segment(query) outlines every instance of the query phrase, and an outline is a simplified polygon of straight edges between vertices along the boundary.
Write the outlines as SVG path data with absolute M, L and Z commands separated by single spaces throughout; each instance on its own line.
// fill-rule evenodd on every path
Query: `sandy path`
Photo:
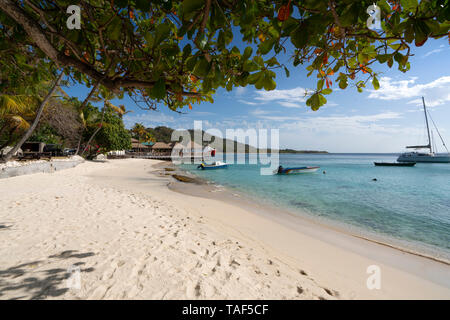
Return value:
M 207 219 L 193 210 L 187 211 L 182 204 L 177 203 L 176 192 L 171 196 L 172 201 L 158 197 L 158 193 L 167 192 L 164 180 L 153 179 L 153 188 L 145 194 L 109 185 L 107 178 L 92 180 L 92 174 L 101 174 L 102 170 L 119 169 L 126 161 L 109 163 L 85 163 L 77 167 L 52 174 L 37 174 L 0 180 L 0 299 L 62 298 L 67 299 L 177 299 L 181 298 L 240 299 L 268 298 L 273 299 L 332 299 L 339 296 L 339 292 L 321 286 L 297 264 L 285 260 L 266 251 L 263 246 L 231 235 L 224 229 L 210 224 Z M 80 267 L 80 289 L 67 287 L 70 268 Z M 124 176 L 124 185 L 137 182 L 126 181 Z M 143 178 L 147 184 L 153 178 Z

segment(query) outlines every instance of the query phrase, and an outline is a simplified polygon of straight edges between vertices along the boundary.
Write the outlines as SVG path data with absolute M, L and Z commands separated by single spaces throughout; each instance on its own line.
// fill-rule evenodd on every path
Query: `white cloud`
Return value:
M 301 106 L 300 104 L 287 101 L 279 101 L 278 104 L 284 107 L 291 108 L 300 108 Z
M 238 87 L 234 89 L 235 91 L 236 96 L 241 96 L 245 94 L 247 90 L 247 88 L 245 87 Z
M 445 49 L 441 48 L 437 48 L 439 49 L 435 49 L 428 52 L 422 57 L 425 58 L 433 54 L 435 54 L 443 51 Z
M 429 107 L 433 107 L 445 104 L 446 102 L 450 101 L 450 93 L 446 94 L 448 95 L 441 97 L 443 98 L 438 98 L 426 99 L 426 106 Z M 412 104 L 418 106 L 422 106 L 423 104 L 422 99 L 420 98 L 412 100 L 406 103 L 408 104 Z
M 243 103 L 249 105 L 258 105 L 258 103 L 244 100 L 242 99 L 238 99 L 237 101 L 241 103 Z
M 397 121 L 404 118 L 401 113 L 387 111 L 369 115 L 345 115 L 339 114 L 322 116 L 306 114 L 290 116 L 281 114 L 277 115 L 270 111 L 259 107 L 248 113 L 251 117 L 250 121 L 243 120 L 235 121 L 226 120 L 213 124 L 224 130 L 228 128 L 267 128 L 280 130 L 280 143 L 283 148 L 326 150 L 333 152 L 397 152 L 402 151 L 403 147 L 411 142 L 411 137 L 421 136 L 422 131 L 415 127 L 399 125 Z
M 149 111 L 139 114 L 128 114 L 123 117 L 123 122 L 124 120 L 125 127 L 130 128 L 136 123 L 141 123 L 147 127 L 162 126 L 167 125 L 176 121 L 174 117 L 159 112 L 153 111 Z
M 348 127 L 354 127 L 367 126 L 368 123 L 375 122 L 382 120 L 393 119 L 397 119 L 401 117 L 401 113 L 391 112 L 386 112 L 373 115 L 340 116 L 314 117 L 303 117 L 281 116 L 273 116 L 264 114 L 260 114 L 258 118 L 262 119 L 274 121 L 301 121 L 304 123 L 309 123 L 313 124 L 313 126 L 322 128 L 331 127 L 341 126 Z
M 256 116 L 266 115 L 272 113 L 266 110 L 263 110 L 259 108 L 256 109 L 250 112 L 251 115 Z
M 247 99 L 238 99 L 237 101 L 244 104 L 251 105 L 261 105 L 269 103 L 275 103 L 283 107 L 288 108 L 301 108 L 306 106 L 305 103 L 308 97 L 313 90 L 308 89 L 301 87 L 297 87 L 292 89 L 278 89 L 270 91 L 258 90 L 260 91 L 254 91 L 254 94 L 252 95 L 247 94 Z M 329 101 L 324 107 L 328 107 L 337 106 L 337 104 L 333 102 Z
M 417 83 L 418 78 L 414 77 L 408 80 L 394 80 L 388 77 L 382 77 L 380 80 L 380 89 L 376 90 L 370 90 L 369 98 L 385 100 L 391 100 L 410 99 L 424 96 L 426 99 L 427 105 L 432 106 L 442 105 L 450 100 L 449 88 L 450 86 L 450 76 L 443 76 L 433 81 L 423 84 Z M 409 104 L 413 104 L 417 103 L 418 99 L 414 99 L 407 102 Z
M 195 112 L 190 112 L 191 115 L 208 116 L 206 115 L 214 115 L 217 113 L 202 111 L 193 111 Z
M 338 104 L 332 101 L 328 101 L 326 105 L 322 106 L 321 108 L 329 107 L 333 107 L 338 106 Z
M 282 90 L 278 89 L 270 91 L 256 91 L 256 95 L 255 100 L 259 101 L 262 103 L 275 102 L 284 107 L 293 108 L 300 108 L 306 100 L 307 93 L 307 89 L 300 87 L 295 88 Z

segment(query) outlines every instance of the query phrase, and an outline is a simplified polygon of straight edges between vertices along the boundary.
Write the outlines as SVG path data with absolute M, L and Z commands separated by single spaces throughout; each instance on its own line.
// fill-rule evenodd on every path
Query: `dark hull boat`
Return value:
M 400 163 L 396 162 L 392 163 L 382 162 L 374 162 L 375 166 L 388 166 L 405 167 L 410 167 L 415 166 L 416 163 L 414 162 L 410 162 Z
M 274 173 L 281 175 L 291 175 L 295 174 L 312 173 L 317 171 L 320 167 L 314 167 L 306 166 L 308 167 L 304 167 L 286 168 L 282 168 L 282 167 L 275 171 Z

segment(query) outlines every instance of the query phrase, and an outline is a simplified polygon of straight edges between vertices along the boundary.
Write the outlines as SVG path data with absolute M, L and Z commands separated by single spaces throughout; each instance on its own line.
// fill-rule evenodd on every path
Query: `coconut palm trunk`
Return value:
M 106 104 L 105 104 L 102 111 L 102 115 L 101 120 L 98 126 L 91 136 L 86 145 L 82 153 L 81 152 L 81 156 L 83 156 L 85 152 L 86 152 L 90 145 L 90 144 L 96 135 L 101 129 L 103 125 L 104 117 L 105 112 L 107 107 Z
M 80 113 L 87 104 L 91 98 L 92 96 L 98 88 L 100 83 L 101 82 L 97 81 L 92 89 L 79 108 L 80 111 Z M 81 143 L 83 136 L 83 135 L 85 128 L 82 128 L 76 150 L 75 155 L 78 155 L 80 150 Z
M 30 137 L 37 126 L 45 106 L 49 100 L 53 95 L 54 92 L 59 85 L 62 79 L 64 73 L 65 72 L 61 71 L 60 75 L 59 75 L 50 91 L 49 91 L 47 95 L 41 103 L 39 107 L 34 120 L 32 124 L 25 133 L 16 145 L 4 156 L 2 160 L 6 162 L 18 151 L 26 140 Z

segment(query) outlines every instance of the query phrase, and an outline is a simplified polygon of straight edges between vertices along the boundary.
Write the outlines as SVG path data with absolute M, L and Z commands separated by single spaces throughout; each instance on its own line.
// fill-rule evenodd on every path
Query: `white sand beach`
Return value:
M 418 299 L 450 299 L 450 265 L 371 242 L 321 226 L 301 218 L 272 214 L 255 207 L 244 206 L 227 198 L 222 200 L 185 194 L 171 190 L 168 186 L 174 179 L 169 176 L 159 176 L 152 172 L 160 161 L 129 159 L 103 162 L 85 162 L 74 168 L 50 173 L 33 174 L 0 180 L 0 299 Z M 365 284 L 369 275 L 366 271 L 373 264 L 381 269 L 381 289 L 369 290 Z M 68 278 L 73 285 L 74 279 L 67 270 L 80 270 L 80 287 L 68 286 Z

